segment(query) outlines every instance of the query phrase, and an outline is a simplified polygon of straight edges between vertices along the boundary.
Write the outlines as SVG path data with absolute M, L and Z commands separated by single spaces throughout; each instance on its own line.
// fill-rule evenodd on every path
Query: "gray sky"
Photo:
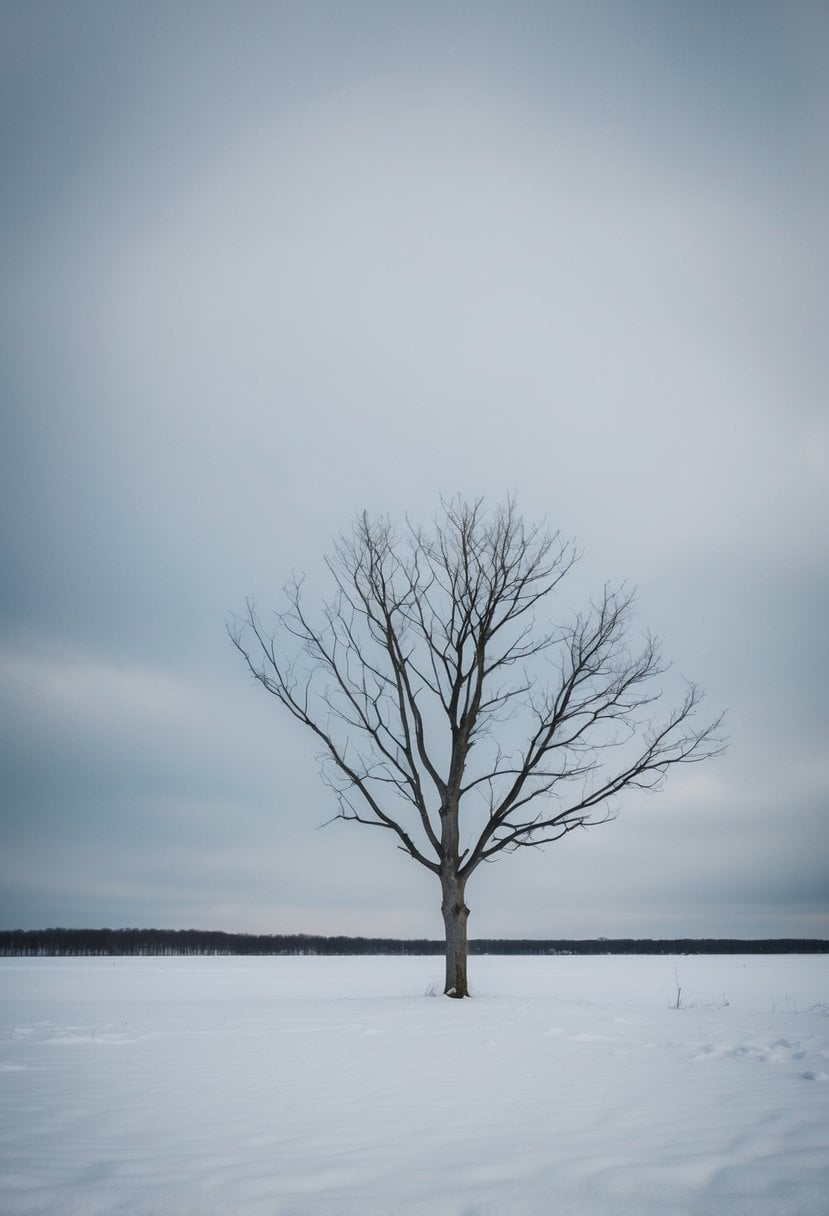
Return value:
M 614 579 L 639 586 L 638 621 L 660 633 L 677 671 L 703 684 L 712 713 L 728 706 L 729 756 L 675 776 L 659 796 L 629 796 L 617 822 L 479 870 L 469 887 L 472 936 L 829 935 L 827 644 L 829 546 L 826 304 L 829 174 L 829 11 L 823 3 L 393 3 L 7 3 L 0 7 L 0 200 L 3 586 L 0 643 L 3 787 L 0 925 L 125 925 L 440 936 L 439 885 L 376 832 L 343 823 L 316 830 L 335 808 L 317 775 L 312 743 L 247 676 L 223 629 L 248 594 L 267 612 L 293 570 L 322 590 L 322 555 L 359 509 L 429 519 L 441 495 L 518 495 L 522 510 L 576 538 L 585 556 L 567 585 L 574 603 Z

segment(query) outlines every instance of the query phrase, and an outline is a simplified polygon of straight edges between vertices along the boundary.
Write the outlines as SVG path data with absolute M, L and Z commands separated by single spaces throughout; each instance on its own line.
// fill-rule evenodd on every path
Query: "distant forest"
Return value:
M 77 929 L 53 928 L 42 930 L 0 930 L 0 956 L 33 957 L 131 956 L 392 955 L 443 955 L 444 942 L 437 940 L 304 935 L 259 935 L 196 930 L 122 929 Z M 814 939 L 598 939 L 587 940 L 481 939 L 469 941 L 470 954 L 507 955 L 766 954 L 829 953 L 829 941 Z

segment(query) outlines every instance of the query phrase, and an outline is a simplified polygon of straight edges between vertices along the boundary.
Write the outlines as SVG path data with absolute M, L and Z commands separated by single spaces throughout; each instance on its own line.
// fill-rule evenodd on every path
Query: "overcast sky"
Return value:
M 703 684 L 712 714 L 728 707 L 728 757 L 675 775 L 660 796 L 629 795 L 616 822 L 478 870 L 468 889 L 471 936 L 829 936 L 828 730 L 829 478 L 827 279 L 829 168 L 829 10 L 823 2 L 369 2 L 6 3 L 0 7 L 0 377 L 2 381 L 2 824 L 0 925 L 142 926 L 440 936 L 439 885 L 379 832 L 341 823 L 317 830 L 336 808 L 318 776 L 313 743 L 249 677 L 225 636 L 225 618 L 251 595 L 266 614 L 292 572 L 306 571 L 313 595 L 324 590 L 322 557 L 360 509 L 428 521 L 442 495 L 517 495 L 522 510 L 576 539 L 584 554 L 567 590 L 574 603 L 624 578 L 639 587 L 638 622 L 660 633 L 676 671 Z

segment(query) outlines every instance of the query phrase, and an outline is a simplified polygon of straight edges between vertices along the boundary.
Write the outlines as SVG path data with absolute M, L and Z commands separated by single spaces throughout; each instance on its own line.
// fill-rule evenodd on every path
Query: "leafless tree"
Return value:
M 665 671 L 657 640 L 648 635 L 637 649 L 628 645 L 632 593 L 606 585 L 600 598 L 562 625 L 547 622 L 547 601 L 577 559 L 574 548 L 544 526 L 525 523 L 512 500 L 489 511 L 482 502 L 445 501 L 431 530 L 361 515 L 327 561 L 335 589 L 316 620 L 305 610 L 300 579 L 286 586 L 287 610 L 277 614 L 276 632 L 265 629 L 251 601 L 245 619 L 232 621 L 228 631 L 255 679 L 318 738 L 324 776 L 339 801 L 336 817 L 386 829 L 406 853 L 440 879 L 446 942 L 446 995 L 468 996 L 466 886 L 474 870 L 500 853 L 543 844 L 614 817 L 615 797 L 628 789 L 654 790 L 673 765 L 698 762 L 722 752 L 721 719 L 695 726 L 701 690 L 688 684 L 683 699 L 659 719 L 652 715 L 661 694 L 654 681 Z

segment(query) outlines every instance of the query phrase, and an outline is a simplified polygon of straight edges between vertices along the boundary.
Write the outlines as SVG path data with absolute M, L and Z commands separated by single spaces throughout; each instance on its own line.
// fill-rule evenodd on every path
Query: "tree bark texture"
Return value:
M 453 998 L 463 998 L 468 996 L 467 965 L 468 945 L 467 926 L 469 910 L 465 903 L 465 884 L 455 875 L 442 876 L 443 899 L 441 909 L 444 923 L 446 948 L 445 961 L 445 977 L 444 994 Z

